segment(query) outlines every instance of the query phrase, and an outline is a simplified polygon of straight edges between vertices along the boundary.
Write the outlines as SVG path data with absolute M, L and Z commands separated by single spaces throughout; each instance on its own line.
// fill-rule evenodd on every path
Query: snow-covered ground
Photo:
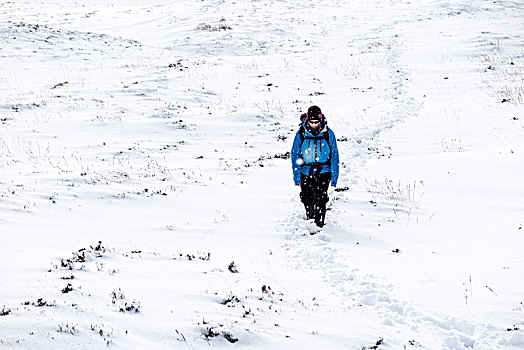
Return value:
M 0 349 L 171 349 L 176 348 L 337 349 L 524 349 L 524 74 L 524 5 L 522 1 L 280 0 L 47 1 L 19 0 L 0 3 Z M 289 153 L 301 114 L 312 104 L 320 105 L 337 137 L 342 164 L 338 189 L 331 189 L 327 225 L 315 235 L 312 222 L 307 222 L 292 179 Z

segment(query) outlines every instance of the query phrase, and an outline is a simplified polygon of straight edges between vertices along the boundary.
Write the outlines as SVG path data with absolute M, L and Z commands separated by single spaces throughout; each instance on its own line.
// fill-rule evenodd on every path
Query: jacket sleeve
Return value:
M 300 173 L 300 169 L 302 160 L 301 151 L 301 140 L 298 130 L 297 132 L 294 139 L 294 140 L 291 152 L 291 160 L 293 173 L 293 177 L 295 185 L 300 185 L 301 181 Z
M 338 151 L 337 142 L 335 135 L 331 129 L 330 130 L 330 146 L 331 152 L 330 156 L 331 164 L 331 182 L 332 186 L 336 187 L 338 181 L 339 173 L 339 155 Z

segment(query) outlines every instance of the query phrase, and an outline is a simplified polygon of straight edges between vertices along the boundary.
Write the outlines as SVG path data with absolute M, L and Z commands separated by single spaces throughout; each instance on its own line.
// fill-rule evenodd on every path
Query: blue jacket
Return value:
M 316 169 L 311 166 L 311 163 L 317 163 L 317 168 L 321 168 L 319 173 L 331 172 L 331 182 L 332 186 L 336 187 L 339 174 L 339 157 L 336 138 L 332 130 L 326 126 L 316 137 L 305 128 L 304 136 L 304 140 L 301 139 L 300 130 L 296 133 L 291 152 L 291 159 L 295 186 L 301 184 L 301 178 L 300 174 L 311 175 Z M 328 133 L 329 143 L 325 137 L 325 133 Z

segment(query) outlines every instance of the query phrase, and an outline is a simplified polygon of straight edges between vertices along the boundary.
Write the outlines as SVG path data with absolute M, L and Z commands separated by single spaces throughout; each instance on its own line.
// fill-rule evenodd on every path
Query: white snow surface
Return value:
M 192 349 L 207 348 L 288 349 L 524 349 L 524 3 L 520 1 L 285 0 L 57 1 L 16 0 L 0 2 L 0 349 Z M 313 103 L 321 107 L 337 137 L 341 161 L 338 189 L 331 188 L 327 225 L 319 231 L 305 216 L 292 175 L 288 153 L 302 113 Z

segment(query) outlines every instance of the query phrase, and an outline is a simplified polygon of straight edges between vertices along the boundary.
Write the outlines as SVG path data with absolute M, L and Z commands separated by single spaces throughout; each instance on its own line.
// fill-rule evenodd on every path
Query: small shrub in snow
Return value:
M 231 343 L 235 343 L 238 342 L 238 338 L 235 338 L 231 333 L 227 332 L 223 332 L 223 335 L 225 339 Z
M 483 63 L 491 63 L 484 71 L 487 75 L 484 81 L 484 85 L 489 95 L 499 98 L 500 103 L 524 104 L 524 82 L 521 75 L 524 71 L 524 64 L 522 61 L 522 55 L 509 55 L 505 53 L 504 47 L 497 43 L 488 43 L 494 47 L 499 47 L 494 52 L 492 56 L 482 56 Z
M 275 292 L 269 285 L 263 285 L 261 289 L 262 295 L 259 295 L 258 298 L 260 300 L 264 300 L 264 296 L 268 297 L 273 299 L 272 303 L 277 300 L 283 301 L 284 294 L 282 292 L 278 291 Z
M 101 257 L 103 252 L 104 253 L 105 253 L 107 249 L 103 246 L 101 240 L 100 242 L 99 240 L 98 245 L 94 246 L 96 247 L 90 246 L 90 247 L 92 250 L 92 252 L 96 252 L 98 254 L 94 254 L 96 258 L 97 257 Z
M 189 254 L 179 253 L 179 258 L 175 257 L 174 260 L 182 259 L 186 259 L 190 261 L 197 260 L 206 261 L 210 261 L 211 256 L 209 252 L 203 252 L 197 251 L 197 253 L 195 254 Z
M 284 153 L 276 154 L 275 153 L 274 158 L 279 159 L 290 159 L 291 155 L 289 151 L 288 151 Z
M 69 283 L 60 291 L 64 294 L 68 293 L 72 291 L 73 291 L 73 286 Z
M 422 345 L 415 340 L 409 340 L 407 344 L 405 345 L 404 346 L 405 349 L 407 346 L 408 345 L 416 347 L 422 347 L 420 346 Z
M 122 290 L 119 287 L 118 291 L 114 291 L 110 293 L 111 300 L 112 304 L 117 305 L 119 312 L 125 313 L 128 312 L 135 313 L 139 313 L 141 308 L 140 303 L 134 300 L 130 302 L 125 301 L 125 296 Z
M 72 261 L 76 262 L 80 262 L 82 263 L 86 261 L 85 253 L 86 249 L 84 247 L 77 252 L 73 252 L 73 256 Z
M 140 303 L 134 300 L 133 301 L 129 303 L 128 302 L 124 302 L 121 306 L 120 304 L 119 312 L 126 313 L 126 312 L 135 313 L 139 313 L 141 308 Z
M 262 288 L 262 293 L 269 294 L 276 294 L 270 289 L 272 288 L 268 285 L 269 286 L 263 285 Z
M 334 191 L 337 192 L 341 192 L 348 191 L 349 189 L 349 187 L 345 186 L 346 187 L 335 188 Z
M 69 334 L 73 335 L 77 333 L 76 325 L 72 324 L 64 323 L 66 324 L 59 324 L 57 330 L 57 332 L 62 333 Z
M 230 307 L 234 307 L 235 305 L 235 303 L 239 303 L 240 301 L 240 299 L 236 296 L 233 294 L 229 294 L 222 302 L 223 305 L 226 305 Z
M 232 273 L 237 273 L 239 272 L 237 267 L 236 266 L 234 262 L 231 262 L 228 267 L 228 270 Z
M 253 108 L 257 110 L 257 112 L 261 114 L 256 117 L 264 120 L 268 120 L 270 119 L 274 120 L 275 117 L 286 115 L 285 107 L 280 99 L 274 99 L 269 100 L 265 100 L 262 102 L 258 102 L 253 104 Z
M 182 71 L 185 69 L 188 69 L 188 66 L 185 65 L 184 66 L 182 58 L 175 63 L 172 63 L 168 65 L 168 68 L 179 68 L 181 72 Z M 169 103 L 168 105 L 168 109 L 176 109 L 172 103 Z M 186 110 L 188 108 L 184 106 Z M 180 106 L 176 106 L 179 108 L 180 108 Z
M 0 316 L 6 316 L 10 314 L 11 313 L 11 309 L 7 308 L 7 310 L 5 306 L 4 305 L 1 311 L 0 309 Z
M 404 205 L 417 207 L 422 199 L 423 195 L 424 181 L 414 181 L 413 184 L 404 185 L 399 181 L 398 183 L 386 178 L 383 181 L 375 180 L 371 182 L 368 181 L 368 190 L 373 197 L 374 203 L 381 199 L 391 203 L 396 206 L 402 206 Z
M 122 290 L 119 287 L 118 291 L 113 291 L 110 293 L 111 301 L 112 299 L 112 304 L 117 304 L 115 303 L 119 300 L 124 300 L 125 298 L 125 296 Z
M 524 302 L 520 302 L 519 306 L 516 306 L 518 307 L 511 309 L 514 311 L 524 311 Z
M 215 330 L 218 327 L 214 327 L 213 326 L 209 327 L 206 327 L 206 328 L 202 330 L 202 335 L 208 340 L 211 338 L 217 337 L 221 335 L 230 343 L 234 343 L 238 342 L 238 338 L 235 338 L 231 333 L 224 331 L 220 333 Z
M 462 145 L 462 139 L 459 137 L 454 137 L 448 138 L 444 136 L 441 136 L 441 139 L 440 144 L 444 152 L 464 152 L 464 149 Z
M 218 24 L 213 26 L 212 26 L 208 24 L 204 23 L 199 24 L 196 28 L 197 30 L 212 31 L 231 30 L 232 28 L 228 25 L 227 24 L 225 19 L 223 17 Z
M 70 259 L 65 259 L 67 260 L 61 259 L 61 264 L 60 266 L 69 270 L 73 270 L 74 266 L 74 262 Z
M 61 259 L 60 264 L 60 268 L 71 270 L 75 269 L 75 263 L 85 263 L 87 258 L 86 253 L 92 257 L 99 258 L 103 256 L 102 254 L 106 252 L 106 248 L 103 246 L 100 240 L 96 246 L 90 246 L 90 249 L 82 248 L 77 251 L 72 253 L 74 255 L 69 259 Z M 81 270 L 85 269 L 85 265 L 81 265 L 81 267 L 77 270 Z M 58 265 L 54 267 L 58 270 Z
M 242 317 L 245 318 L 250 315 L 253 315 L 252 311 L 249 307 L 249 309 L 245 310 Z
M 42 307 L 46 306 L 51 307 L 56 305 L 53 303 L 49 303 L 42 298 L 38 298 L 36 302 L 31 303 L 30 301 L 26 301 L 21 304 L 24 305 L 29 305 L 37 307 Z
M 370 349 L 378 349 L 379 346 L 383 344 L 384 340 L 385 339 L 381 338 L 375 343 L 376 344 L 368 347 L 364 347 L 360 348 L 363 350 Z
M 206 327 L 206 328 L 202 330 L 202 335 L 207 339 L 212 338 L 220 335 L 219 334 L 219 333 L 215 331 L 214 330 L 215 327 Z
M 110 338 L 113 334 L 113 330 L 111 329 L 108 330 L 108 326 L 107 328 L 104 324 L 91 324 L 91 330 L 101 336 L 106 344 L 106 347 L 110 345 L 112 341 Z

